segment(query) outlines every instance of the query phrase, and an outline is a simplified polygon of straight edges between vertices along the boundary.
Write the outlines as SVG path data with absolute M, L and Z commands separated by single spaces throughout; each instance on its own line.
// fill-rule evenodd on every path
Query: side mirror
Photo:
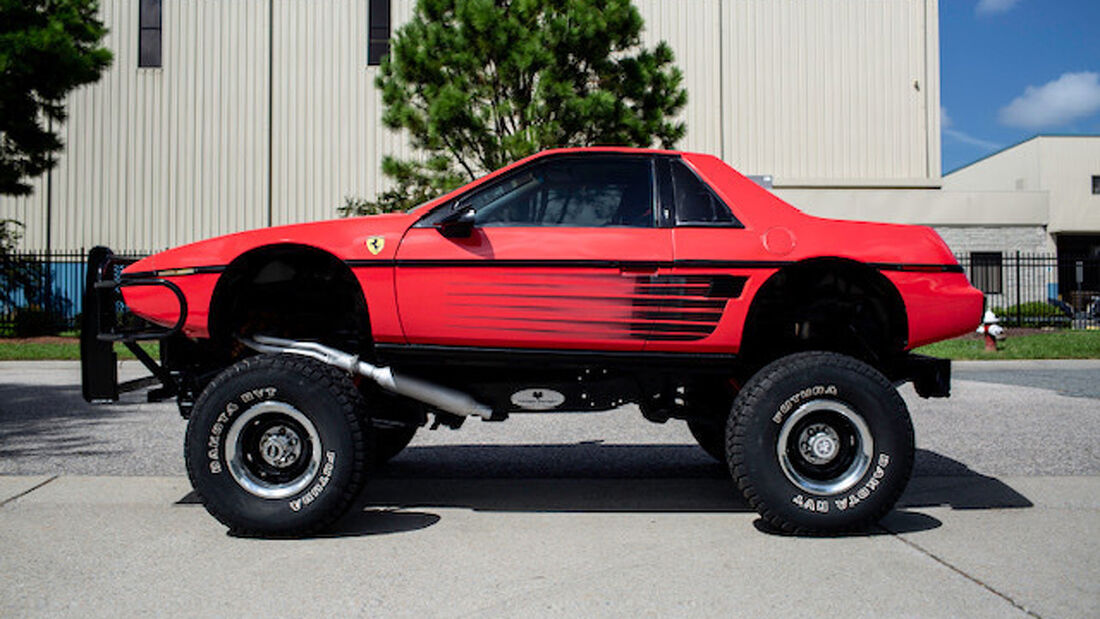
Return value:
M 471 236 L 476 220 L 476 210 L 470 206 L 464 208 L 460 208 L 439 221 L 435 225 L 440 234 L 446 238 L 466 238 Z

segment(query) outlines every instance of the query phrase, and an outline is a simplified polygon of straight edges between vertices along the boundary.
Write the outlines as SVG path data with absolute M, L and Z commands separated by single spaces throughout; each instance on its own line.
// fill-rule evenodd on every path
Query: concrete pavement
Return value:
M 954 396 L 948 400 L 922 400 L 904 388 L 919 441 L 915 477 L 897 509 L 869 534 L 825 539 L 784 537 L 768 531 L 737 495 L 724 470 L 695 447 L 682 424 L 651 425 L 629 409 L 612 413 L 515 417 L 504 424 L 468 423 L 460 432 L 425 432 L 368 485 L 355 510 L 324 535 L 308 540 L 260 540 L 232 538 L 196 502 L 182 471 L 182 424 L 170 405 L 129 401 L 95 409 L 80 402 L 74 364 L 0 364 L 0 617 L 52 615 L 446 615 L 705 615 L 1009 616 L 1100 617 L 1100 460 L 1100 362 L 957 364 Z
M 758 530 L 758 521 L 720 480 L 488 480 L 382 481 L 371 485 L 357 509 L 323 537 L 306 540 L 234 539 L 192 502 L 185 478 L 60 477 L 0 507 L 0 612 L 1 616 L 156 614 L 196 616 L 385 615 L 700 615 L 1013 616 L 1095 616 L 1100 609 L 1100 541 L 1100 482 L 1095 478 L 1004 478 L 992 489 L 980 478 L 918 478 L 896 511 L 872 534 L 828 539 L 782 537 Z M 41 483 L 40 479 L 7 477 L 0 484 L 5 498 Z M 984 508 L 1006 488 L 1030 506 Z M 970 505 L 960 509 L 943 502 L 947 495 Z
M 901 390 L 913 418 L 918 449 L 917 475 L 954 475 L 969 469 L 992 475 L 1041 476 L 1100 475 L 1100 447 L 1095 438 L 1100 432 L 1100 361 L 964 362 L 956 364 L 952 398 L 923 400 L 908 386 Z M 631 406 L 609 413 L 518 415 L 503 423 L 468 422 L 459 430 L 421 431 L 391 468 L 405 474 L 552 477 L 725 476 L 695 444 L 683 423 L 650 424 Z M 79 475 L 184 475 L 182 448 L 185 425 L 171 403 L 147 404 L 140 393 L 127 394 L 118 404 L 91 406 L 81 400 L 78 362 L 0 362 L 0 475 L 74 474 Z M 137 362 L 122 362 L 122 378 L 140 375 Z

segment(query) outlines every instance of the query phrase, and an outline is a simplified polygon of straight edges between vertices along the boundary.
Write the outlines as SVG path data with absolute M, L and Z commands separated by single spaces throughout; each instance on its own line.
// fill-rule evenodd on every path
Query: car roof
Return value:
M 569 154 L 608 153 L 633 154 L 654 154 L 677 155 L 687 154 L 681 151 L 662 149 L 645 148 L 618 146 L 589 146 L 587 147 L 577 147 L 555 148 L 544 150 L 524 159 L 523 161 L 554 155 Z

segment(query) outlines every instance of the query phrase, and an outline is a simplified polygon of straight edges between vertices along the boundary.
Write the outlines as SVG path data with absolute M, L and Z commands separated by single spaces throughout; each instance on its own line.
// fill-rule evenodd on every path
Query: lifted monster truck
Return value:
M 326 526 L 346 510 L 372 469 L 400 452 L 428 421 L 456 428 L 469 416 L 497 422 L 512 413 L 602 410 L 633 402 L 650 421 L 684 420 L 704 451 L 727 464 L 744 497 L 774 526 L 792 532 L 823 533 L 867 527 L 890 510 L 908 483 L 915 444 L 907 408 L 894 386 L 910 380 L 924 398 L 949 395 L 949 362 L 912 355 L 911 348 L 968 332 L 978 324 L 984 304 L 941 239 L 929 228 L 820 219 L 803 214 L 710 155 L 651 150 L 591 148 L 548 151 L 516 163 L 406 213 L 269 228 L 197 242 L 128 264 L 101 247 L 91 251 L 82 340 L 83 395 L 90 402 L 114 400 L 132 384 L 118 385 L 112 342 L 125 343 L 160 382 L 151 399 L 176 398 L 187 426 L 185 456 L 191 482 L 210 514 L 238 533 L 298 536 Z M 142 352 L 138 340 L 160 340 L 160 363 Z

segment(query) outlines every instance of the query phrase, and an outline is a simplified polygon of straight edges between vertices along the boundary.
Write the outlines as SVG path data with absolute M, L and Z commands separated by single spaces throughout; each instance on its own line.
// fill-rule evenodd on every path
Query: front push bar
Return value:
M 117 257 L 108 247 L 96 246 L 88 254 L 80 340 L 82 391 L 84 399 L 91 403 L 117 402 L 120 393 L 137 390 L 160 383 L 163 387 L 150 393 L 150 399 L 161 399 L 173 396 L 178 392 L 178 381 L 139 345 L 140 341 L 161 340 L 181 333 L 187 317 L 188 307 L 183 291 L 173 282 L 158 278 L 121 278 L 115 271 L 132 263 L 137 259 Z M 170 327 L 125 329 L 119 324 L 118 311 L 124 304 L 120 292 L 123 287 L 160 286 L 167 288 L 175 297 L 179 305 L 179 319 Z M 113 345 L 116 341 L 124 344 L 153 375 L 122 383 L 118 383 L 117 360 Z

